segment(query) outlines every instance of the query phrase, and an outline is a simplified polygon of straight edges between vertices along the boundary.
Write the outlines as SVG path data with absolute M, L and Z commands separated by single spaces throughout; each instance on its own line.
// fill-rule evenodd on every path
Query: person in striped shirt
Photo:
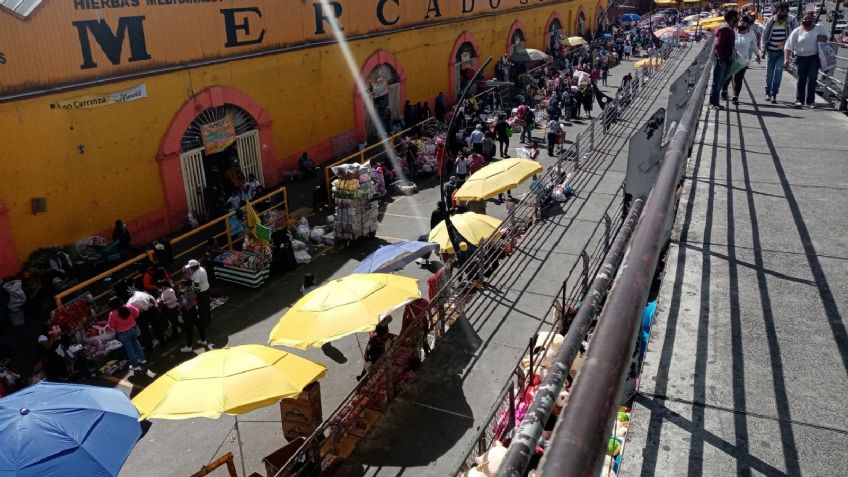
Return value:
M 799 26 L 798 22 L 795 16 L 789 14 L 789 3 L 783 2 L 777 6 L 775 13 L 768 21 L 760 38 L 760 48 L 767 60 L 765 89 L 766 95 L 766 100 L 776 104 L 776 97 L 779 91 L 783 70 L 783 52 L 786 40 L 791 32 Z

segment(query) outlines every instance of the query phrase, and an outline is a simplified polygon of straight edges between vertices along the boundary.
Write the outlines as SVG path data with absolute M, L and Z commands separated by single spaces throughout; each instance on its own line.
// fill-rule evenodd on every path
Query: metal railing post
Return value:
M 605 248 L 605 252 L 609 251 L 611 245 L 610 241 L 611 241 L 610 233 L 611 225 L 611 218 L 608 213 L 605 212 L 604 217 L 603 215 L 603 220 L 605 224 L 604 240 Z
M 588 253 L 584 250 L 581 255 L 583 266 L 583 270 L 581 274 L 582 285 L 583 295 L 588 291 L 589 283 L 588 275 L 589 273 L 589 257 Z

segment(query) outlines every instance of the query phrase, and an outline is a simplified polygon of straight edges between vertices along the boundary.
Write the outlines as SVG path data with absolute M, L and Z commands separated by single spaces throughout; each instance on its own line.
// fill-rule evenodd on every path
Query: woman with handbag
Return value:
M 797 85 L 795 106 L 800 108 L 804 106 L 812 110 L 815 106 L 816 82 L 820 65 L 818 43 L 828 40 L 828 36 L 821 26 L 815 24 L 813 12 L 807 12 L 802 16 L 801 26 L 791 32 L 784 47 L 784 66 L 788 67 L 793 53 L 797 62 Z
M 733 83 L 733 95 L 731 100 L 734 105 L 738 105 L 738 97 L 741 91 L 743 80 L 752 56 L 756 54 L 756 62 L 759 64 L 761 60 L 761 53 L 757 45 L 756 33 L 750 29 L 753 21 L 749 15 L 743 15 L 736 28 L 735 47 L 736 56 L 735 61 L 741 62 L 744 66 L 726 79 L 723 86 L 722 93 L 722 100 L 728 100 L 728 88 L 732 80 Z

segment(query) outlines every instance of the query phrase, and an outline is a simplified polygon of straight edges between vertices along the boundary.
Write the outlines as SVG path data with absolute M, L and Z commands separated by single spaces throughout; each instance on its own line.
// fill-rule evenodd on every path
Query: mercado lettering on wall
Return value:
M 0 99 L 28 93 L 48 92 L 61 86 L 86 84 L 136 73 L 188 65 L 334 40 L 330 17 L 334 17 L 348 39 L 487 14 L 564 2 L 564 0 L 175 0 L 45 0 L 24 18 L 0 7 Z

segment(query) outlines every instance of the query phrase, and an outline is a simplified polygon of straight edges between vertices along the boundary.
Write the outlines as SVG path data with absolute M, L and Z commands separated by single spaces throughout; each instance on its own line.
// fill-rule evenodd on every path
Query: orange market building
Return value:
M 198 205 L 198 190 L 204 183 L 205 131 L 221 125 L 245 171 L 253 173 L 267 186 L 279 184 L 304 150 L 318 163 L 343 155 L 369 135 L 364 102 L 356 86 L 351 68 L 368 84 L 383 84 L 393 115 L 399 115 L 405 100 L 433 102 L 439 90 L 455 99 L 461 68 L 503 55 L 516 45 L 545 50 L 554 34 L 574 35 L 593 29 L 606 4 L 605 0 L 247 0 L 25 0 L 0 6 L 0 122 L 3 126 L 0 184 L 0 277 L 15 273 L 34 249 L 72 243 L 84 236 L 99 234 L 108 237 L 115 218 L 125 219 L 136 242 L 147 242 L 185 226 L 187 213 Z M 347 64 L 329 18 L 335 18 L 353 57 Z

